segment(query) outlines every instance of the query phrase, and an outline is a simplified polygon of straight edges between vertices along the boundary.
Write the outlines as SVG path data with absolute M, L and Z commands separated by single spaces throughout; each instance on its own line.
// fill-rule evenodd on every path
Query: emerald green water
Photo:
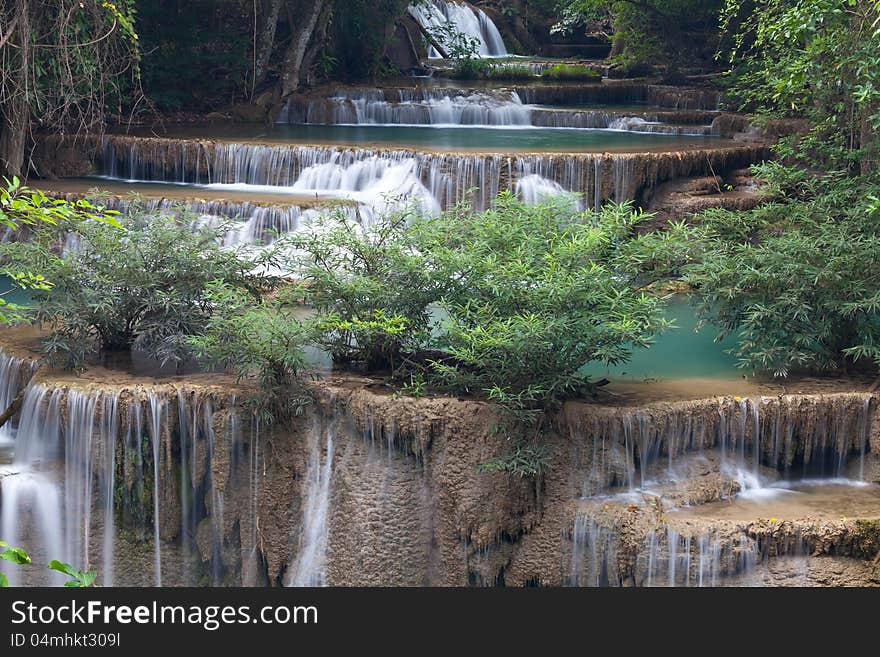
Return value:
M 393 147 L 408 147 L 442 151 L 559 152 L 639 152 L 655 150 L 681 150 L 730 145 L 730 141 L 712 137 L 684 136 L 593 129 L 541 128 L 527 126 L 516 128 L 455 127 L 439 126 L 338 126 L 281 124 L 270 126 L 259 124 L 222 125 L 174 128 L 161 136 L 181 138 L 207 138 L 221 140 L 250 141 L 293 144 Z
M 684 296 L 676 296 L 669 301 L 666 313 L 667 319 L 674 321 L 676 327 L 656 337 L 650 348 L 634 350 L 629 363 L 611 367 L 591 366 L 588 371 L 595 376 L 603 376 L 613 379 L 628 379 L 640 381 L 650 379 L 702 378 L 730 378 L 742 376 L 746 371 L 736 367 L 736 358 L 724 351 L 736 345 L 735 339 L 729 338 L 720 343 L 715 342 L 716 331 L 712 325 L 707 325 L 697 331 L 698 320 L 692 306 Z
M 0 294 L 6 303 L 19 305 L 23 306 L 29 304 L 31 298 L 28 292 L 17 285 L 8 276 L 0 275 Z

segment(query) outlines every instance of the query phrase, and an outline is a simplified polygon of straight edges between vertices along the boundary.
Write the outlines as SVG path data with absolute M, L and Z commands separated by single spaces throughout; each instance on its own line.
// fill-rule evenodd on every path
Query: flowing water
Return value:
M 477 54 L 482 57 L 504 57 L 508 54 L 501 35 L 497 27 L 481 9 L 462 2 L 447 0 L 424 0 L 408 7 L 410 14 L 427 30 L 434 33 L 448 24 L 454 32 L 474 40 L 477 45 Z M 440 58 L 441 54 L 432 46 L 428 49 L 429 58 Z
M 312 441 L 307 473 L 303 481 L 303 497 L 305 501 L 297 550 L 298 556 L 292 567 L 288 585 L 297 587 L 310 586 L 323 586 L 327 584 L 327 567 L 328 519 L 331 491 L 334 445 L 333 438 L 339 418 L 334 418 L 323 428 L 317 420 L 310 437 Z
M 566 192 L 592 197 L 589 207 L 608 198 L 623 200 L 633 198 L 639 189 L 679 175 L 702 175 L 708 170 L 750 163 L 763 152 L 762 147 L 727 147 L 644 154 L 590 153 L 452 153 L 359 147 L 274 145 L 246 142 L 208 142 L 172 139 L 152 140 L 112 137 L 106 139 L 97 162 L 98 170 L 110 180 L 168 182 L 216 192 L 290 194 L 294 199 L 313 194 L 316 200 L 328 197 L 343 199 L 380 211 L 392 204 L 415 203 L 431 213 L 468 200 L 477 211 L 490 206 L 501 190 L 512 189 L 526 176 L 539 176 L 548 190 L 554 183 Z M 638 138 L 679 139 L 674 137 L 642 135 Z M 628 138 L 630 133 L 609 133 Z M 432 129 L 423 129 L 430 133 L 441 133 Z
M 549 129 L 599 130 L 693 136 L 709 136 L 713 134 L 712 124 L 715 114 L 711 112 L 679 112 L 657 108 L 600 106 L 593 108 L 562 108 L 525 104 L 518 91 L 505 88 L 453 89 L 439 87 L 419 89 L 340 88 L 327 97 L 310 97 L 297 99 L 288 105 L 278 118 L 279 124 L 340 126 L 407 127 L 427 126 L 449 130 L 455 128 L 510 130 L 543 128 L 534 136 L 550 140 L 549 146 L 562 140 L 553 139 Z M 577 145 L 589 135 L 568 132 L 560 135 Z M 487 137 L 481 134 L 469 137 L 487 141 Z M 435 147 L 436 143 L 429 142 L 425 145 Z M 490 140 L 487 146 L 495 146 Z
M 336 398 L 328 400 L 333 416 L 312 415 L 293 436 L 264 432 L 239 417 L 235 399 L 194 394 L 175 387 L 82 389 L 37 384 L 28 387 L 17 429 L 12 430 L 14 453 L 0 475 L 0 531 L 7 541 L 30 550 L 37 565 L 53 558 L 98 569 L 104 586 L 122 585 L 276 583 L 298 586 L 334 584 L 341 577 L 365 582 L 340 568 L 349 540 L 339 527 L 356 523 L 371 564 L 391 563 L 398 549 L 419 564 L 416 539 L 435 530 L 430 509 L 437 501 L 421 478 L 434 466 L 406 470 L 409 450 L 393 416 L 380 423 L 371 410 L 360 431 L 352 432 Z M 869 471 L 872 395 L 856 393 L 799 397 L 724 398 L 641 408 L 603 407 L 586 416 L 571 441 L 583 462 L 570 473 L 581 482 L 571 526 L 569 584 L 704 586 L 737 583 L 813 582 L 825 575 L 810 556 L 817 550 L 850 549 L 855 521 L 875 519 L 880 509 L 880 486 L 863 480 Z M 22 569 L 3 564 L 13 584 L 61 584 L 63 577 L 38 568 Z M 0 382 L 10 396 L 21 386 L 28 364 L 7 357 Z M 498 548 L 481 548 L 470 558 L 489 569 Z M 266 549 L 269 540 L 288 546 L 284 563 Z M 372 522 L 394 527 L 394 536 L 372 535 Z M 776 557 L 787 559 L 784 572 L 767 570 Z M 475 582 L 498 583 L 499 575 L 490 570 Z M 363 491 L 350 478 L 358 458 L 366 459 L 357 467 Z M 383 582 L 381 572 L 367 571 L 366 581 Z M 272 568 L 282 571 L 283 579 L 273 581 Z M 413 571 L 406 581 L 421 582 Z M 349 512 L 365 516 L 343 520 Z

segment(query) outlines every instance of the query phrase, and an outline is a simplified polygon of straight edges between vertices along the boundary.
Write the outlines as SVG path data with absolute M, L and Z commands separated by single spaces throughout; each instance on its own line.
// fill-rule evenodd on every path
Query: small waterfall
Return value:
M 357 88 L 339 87 L 327 97 L 299 96 L 290 100 L 278 118 L 278 123 L 309 125 L 439 126 L 498 128 L 524 127 L 564 129 L 598 129 L 687 136 L 713 136 L 712 123 L 718 113 L 699 110 L 628 110 L 612 108 L 573 110 L 524 103 L 522 94 L 527 90 L 488 89 L 404 88 Z
M 169 436 L 170 408 L 165 394 L 146 390 L 140 398 L 118 391 L 89 391 L 33 385 L 25 395 L 15 438 L 13 463 L 1 472 L 0 531 L 6 541 L 29 550 L 36 564 L 58 559 L 81 569 L 97 568 L 104 587 L 117 584 L 118 522 L 137 534 L 150 535 L 149 549 L 152 554 L 152 584 L 161 585 L 163 572 L 161 527 L 165 519 L 161 499 L 168 482 L 164 474 L 170 470 Z M 63 583 L 63 576 L 38 569 L 27 575 L 35 583 Z M 126 582 L 143 581 L 133 554 L 126 554 Z M 10 570 L 11 581 L 19 582 L 19 573 Z
M 627 536 L 625 543 L 619 530 L 602 522 L 589 514 L 577 514 L 572 533 L 572 567 L 569 585 L 584 587 L 630 586 L 653 587 L 719 587 L 734 577 L 749 584 L 757 584 L 752 578 L 755 567 L 769 556 L 758 540 L 750 536 L 746 526 L 723 526 L 717 529 L 703 529 L 666 523 L 660 523 L 646 531 L 642 541 Z M 796 542 L 773 550 L 776 556 L 799 556 L 804 554 L 803 542 Z
M 32 386 L 25 395 L 21 411 L 13 463 L 2 480 L 2 495 L 0 499 L 0 530 L 6 543 L 25 548 L 36 562 L 48 563 L 53 558 L 68 559 L 71 552 L 67 549 L 62 502 L 62 490 L 58 483 L 57 457 L 60 452 L 61 417 L 60 412 L 61 395 L 56 392 L 50 395 L 48 390 L 41 386 Z M 0 567 L 4 569 L 12 586 L 20 583 L 20 570 L 9 568 L 4 562 Z M 63 583 L 63 578 L 41 572 L 39 584 Z M 44 424 L 40 421 L 40 413 L 46 405 L 49 421 Z
M 100 435 L 104 437 L 100 442 L 101 466 L 100 470 L 102 482 L 101 489 L 103 497 L 103 557 L 102 580 L 105 587 L 113 586 L 115 579 L 114 543 L 116 534 L 115 507 L 116 460 L 116 449 L 119 438 L 119 399 L 117 395 L 102 397 L 101 420 Z
M 165 412 L 166 400 L 152 393 L 149 397 L 150 421 L 149 432 L 152 449 L 153 475 L 153 538 L 154 554 L 155 586 L 162 587 L 162 563 L 160 533 L 160 517 L 161 513 L 160 506 L 159 483 L 161 478 L 160 467 L 160 448 L 162 439 L 163 419 Z
M 189 222 L 193 225 L 205 225 L 213 227 L 231 224 L 222 241 L 227 247 L 242 244 L 271 244 L 277 235 L 281 235 L 297 230 L 302 223 L 306 223 L 323 210 L 292 205 L 264 205 L 247 202 L 184 200 L 169 198 L 143 198 L 135 202 L 126 198 L 110 197 L 101 200 L 101 204 L 108 208 L 124 213 L 136 206 L 146 210 Z M 345 211 L 355 212 L 353 207 L 340 206 Z M 80 195 L 68 195 L 69 200 L 77 199 Z
M 560 185 L 552 180 L 548 180 L 536 174 L 528 174 L 518 179 L 515 185 L 515 193 L 526 204 L 533 205 L 555 201 L 561 203 L 575 211 L 581 210 L 583 205 L 578 195 L 566 190 Z
M 196 464 L 197 460 L 196 439 L 196 432 L 189 427 L 196 425 L 196 420 L 191 415 L 186 395 L 181 389 L 177 394 L 178 431 L 180 443 L 180 472 L 181 542 L 185 554 L 190 554 L 193 547 L 193 533 L 192 529 L 193 521 L 197 514 L 196 503 Z M 188 582 L 190 574 L 187 570 L 184 574 L 184 579 Z
M 280 123 L 336 125 L 421 126 L 459 126 L 502 127 L 531 126 L 532 109 L 524 105 L 515 91 L 437 90 L 414 91 L 400 89 L 393 100 L 387 100 L 388 94 L 378 89 L 340 90 L 330 98 L 305 101 L 288 108 L 279 118 Z
M 62 524 L 63 513 L 60 488 L 48 476 L 36 471 L 21 471 L 11 473 L 3 478 L 0 506 L 0 531 L 8 544 L 26 548 L 34 563 L 45 564 L 56 558 L 64 558 L 64 538 Z M 0 571 L 6 574 L 11 586 L 21 586 L 21 569 L 3 561 L 0 565 Z M 48 572 L 40 572 L 35 585 L 59 585 L 63 583 L 63 577 Z
M 479 44 L 478 54 L 482 57 L 501 57 L 509 54 L 497 27 L 483 10 L 463 2 L 448 0 L 423 0 L 409 7 L 410 14 L 427 30 L 437 29 L 447 24 L 454 26 L 455 31 L 469 38 L 476 39 Z M 429 58 L 439 58 L 441 54 L 429 45 Z
M 26 360 L 13 357 L 0 350 L 0 408 L 0 412 L 5 411 L 10 405 L 24 386 L 30 379 L 38 365 L 36 361 Z M 10 446 L 14 433 L 14 424 L 10 421 L 0 428 L 0 449 Z
M 329 533 L 328 517 L 330 504 L 334 446 L 333 441 L 338 419 L 334 418 L 322 429 L 320 421 L 316 419 L 310 438 L 312 442 L 307 470 L 303 483 L 303 493 L 304 503 L 301 530 L 295 562 L 292 564 L 287 586 L 327 586 L 327 566 L 326 562 Z
M 636 192 L 636 185 L 634 180 L 635 158 L 629 157 L 618 157 L 613 159 L 613 187 L 614 191 L 613 195 L 615 203 L 623 203 L 624 201 L 633 199 Z
M 650 121 L 644 118 L 635 116 L 616 117 L 609 121 L 607 128 L 613 130 L 632 132 L 686 136 L 710 136 L 712 132 L 712 125 L 673 125 Z
M 67 422 L 63 432 L 65 441 L 64 454 L 65 475 L 64 479 L 65 525 L 66 544 L 68 548 L 65 558 L 78 567 L 85 568 L 89 565 L 89 551 L 90 529 L 92 525 L 92 508 L 93 476 L 97 475 L 93 460 L 94 447 L 93 442 L 98 398 L 72 389 L 66 396 Z
M 583 494 L 589 496 L 617 487 L 633 490 L 643 488 L 658 477 L 668 480 L 679 480 L 677 471 L 688 454 L 718 450 L 725 471 L 734 475 L 747 487 L 760 486 L 760 468 L 765 466 L 799 478 L 820 477 L 864 477 L 864 465 L 870 433 L 871 395 L 856 393 L 839 393 L 830 395 L 765 397 L 757 399 L 721 399 L 697 402 L 682 402 L 662 408 L 622 409 L 584 417 L 577 428 L 586 435 Z

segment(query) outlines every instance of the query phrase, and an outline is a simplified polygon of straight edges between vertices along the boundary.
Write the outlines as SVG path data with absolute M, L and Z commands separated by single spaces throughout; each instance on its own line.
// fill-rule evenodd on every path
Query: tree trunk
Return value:
M 432 47 L 433 46 L 437 51 L 441 58 L 446 59 L 450 58 L 447 52 L 443 46 L 421 23 L 416 20 L 415 23 L 421 33 Z
M 14 176 L 24 177 L 25 144 L 27 129 L 27 122 L 22 119 L 27 108 L 21 97 L 17 96 L 8 102 L 0 104 L 0 172 L 5 176 L 10 178 Z
M 264 9 L 262 27 L 258 35 L 257 56 L 255 66 L 255 79 L 254 86 L 257 87 L 265 80 L 271 55 L 274 47 L 276 31 L 281 8 L 282 0 L 265 0 L 262 4 Z
M 288 3 L 287 10 L 292 34 L 290 43 L 285 54 L 282 68 L 281 91 L 279 107 L 299 88 L 303 62 L 308 45 L 311 40 L 324 6 L 329 3 L 329 0 L 308 0 L 305 4 L 305 9 L 296 17 L 293 9 Z
M 317 56 L 326 44 L 327 38 L 327 31 L 332 13 L 332 3 L 326 2 L 323 7 L 316 26 L 312 39 L 304 57 L 301 69 L 306 79 L 307 84 L 311 85 L 314 81 L 312 74 L 312 68 Z
M 25 163 L 25 146 L 30 113 L 29 109 L 30 81 L 29 73 L 31 53 L 30 42 L 30 23 L 29 0 L 19 0 L 17 21 L 14 26 L 14 30 L 2 48 L 2 54 L 6 62 L 15 62 L 14 70 L 2 72 L 5 100 L 0 103 L 0 169 L 5 176 L 22 176 L 27 170 Z

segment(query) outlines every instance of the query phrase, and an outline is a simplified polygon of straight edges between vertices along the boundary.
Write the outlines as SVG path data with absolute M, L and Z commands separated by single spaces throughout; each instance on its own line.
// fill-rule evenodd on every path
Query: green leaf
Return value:
M 65 574 L 71 577 L 75 578 L 79 575 L 79 571 L 67 564 L 56 560 L 52 560 L 48 565 L 48 569 L 55 571 Z
M 2 559 L 18 565 L 26 565 L 31 563 L 30 557 L 24 549 L 13 547 L 9 547 L 2 553 L 0 553 L 0 559 Z

